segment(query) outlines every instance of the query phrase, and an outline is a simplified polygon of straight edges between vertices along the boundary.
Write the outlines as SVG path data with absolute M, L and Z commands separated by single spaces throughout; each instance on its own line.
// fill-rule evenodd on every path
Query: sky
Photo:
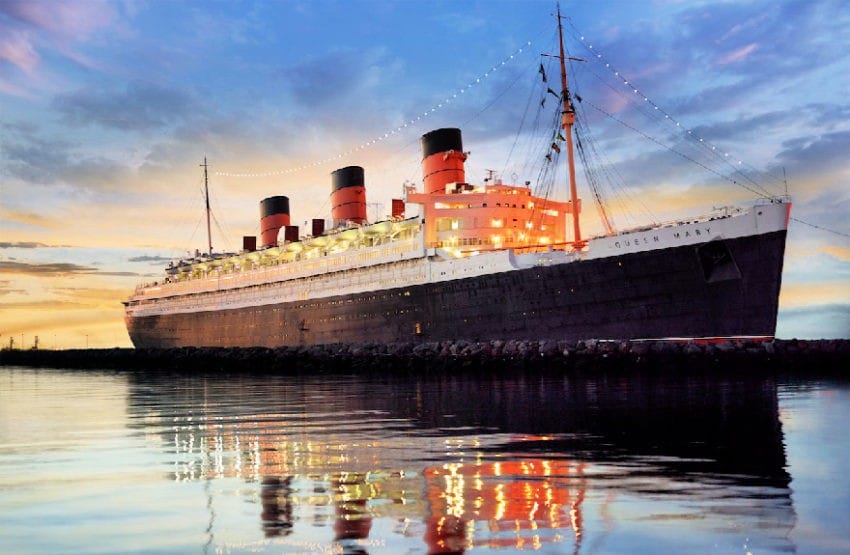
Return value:
M 548 143 L 556 77 L 555 2 L 545 1 L 132 1 L 0 1 L 0 345 L 31 346 L 38 335 L 41 348 L 130 347 L 121 304 L 139 283 L 159 280 L 168 261 L 206 247 L 202 162 L 208 159 L 215 252 L 240 250 L 242 235 L 259 235 L 259 200 L 272 195 L 288 195 L 294 224 L 329 216 L 330 172 L 351 164 L 365 167 L 370 218 L 380 220 L 406 183 L 421 183 L 419 136 L 440 126 L 462 128 L 468 181 L 481 182 L 490 170 L 507 182 L 536 182 Z M 589 236 L 602 232 L 586 174 L 612 177 L 597 186 L 617 229 L 704 214 L 721 205 L 747 205 L 768 195 L 791 194 L 794 203 L 785 258 L 777 337 L 850 338 L 850 101 L 846 92 L 850 81 L 850 1 L 636 1 L 562 2 L 571 83 L 590 161 L 579 160 L 579 195 L 584 199 L 583 228 Z M 551 195 L 562 195 L 563 174 L 554 175 Z

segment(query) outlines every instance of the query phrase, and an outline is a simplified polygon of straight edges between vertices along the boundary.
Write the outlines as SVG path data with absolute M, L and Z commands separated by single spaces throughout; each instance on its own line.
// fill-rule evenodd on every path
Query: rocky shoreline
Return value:
M 846 375 L 850 369 L 850 340 L 792 340 L 750 341 L 745 340 L 710 342 L 684 341 L 602 341 L 592 340 L 573 342 L 498 340 L 483 342 L 453 341 L 387 344 L 373 343 L 270 348 L 215 348 L 46 350 L 0 350 L 0 366 L 18 366 L 126 371 L 148 370 L 189 371 L 242 371 L 300 375 L 364 372 L 392 374 L 476 371 L 495 373 L 518 370 L 563 373 L 571 372 L 668 371 L 683 373 L 707 371 L 718 372 L 756 372 Z

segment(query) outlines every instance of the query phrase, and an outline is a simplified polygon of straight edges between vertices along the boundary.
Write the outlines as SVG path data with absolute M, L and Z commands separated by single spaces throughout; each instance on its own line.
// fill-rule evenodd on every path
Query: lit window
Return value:
M 502 227 L 503 223 L 504 222 L 500 219 L 493 219 L 491 222 L 491 227 L 493 227 L 497 228 Z

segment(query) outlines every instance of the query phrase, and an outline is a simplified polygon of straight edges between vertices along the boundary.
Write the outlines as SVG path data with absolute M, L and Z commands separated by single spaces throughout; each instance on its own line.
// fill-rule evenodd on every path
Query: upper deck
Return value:
M 394 261 L 423 257 L 425 253 L 419 219 L 411 218 L 394 222 L 388 221 L 366 226 L 349 228 L 336 233 L 283 244 L 277 247 L 234 255 L 183 263 L 171 269 L 171 274 L 162 281 L 139 285 L 131 300 L 159 298 L 238 288 L 321 275 Z

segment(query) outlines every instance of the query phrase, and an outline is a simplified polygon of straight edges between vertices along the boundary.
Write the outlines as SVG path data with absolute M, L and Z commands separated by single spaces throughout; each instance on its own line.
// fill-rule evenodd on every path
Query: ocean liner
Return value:
M 332 224 L 316 218 L 308 235 L 291 225 L 288 197 L 269 196 L 260 203 L 260 246 L 254 237 L 245 237 L 240 253 L 206 255 L 170 264 L 163 280 L 140 286 L 124 304 L 127 329 L 135 347 L 230 346 L 275 346 L 343 343 L 513 339 L 542 340 L 774 337 L 786 237 L 791 205 L 787 198 L 768 197 L 745 209 L 724 209 L 703 217 L 583 238 L 572 149 L 576 110 L 568 86 L 559 13 L 561 89 L 559 97 L 561 135 L 567 160 L 570 199 L 562 202 L 533 192 L 528 184 L 507 184 L 493 177 L 482 184 L 467 183 L 461 130 L 440 128 L 422 135 L 422 187 L 406 186 L 404 199 L 393 199 L 391 217 L 375 223 L 367 222 L 365 170 L 355 165 L 333 171 L 330 200 Z M 419 207 L 414 217 L 404 214 L 411 205 Z

